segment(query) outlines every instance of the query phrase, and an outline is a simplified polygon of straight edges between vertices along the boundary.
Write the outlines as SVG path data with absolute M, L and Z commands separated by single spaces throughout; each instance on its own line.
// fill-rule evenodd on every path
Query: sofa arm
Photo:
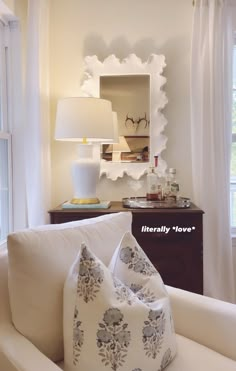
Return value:
M 236 305 L 225 302 L 219 300 L 178 289 L 168 286 L 166 286 L 170 296 L 176 333 L 177 333 L 195 341 L 212 349 L 223 355 L 236 361 Z
M 0 326 L 0 370 L 9 371 L 61 371 L 61 369 L 44 355 L 29 341 L 14 329 L 14 327 L 10 324 L 7 323 Z

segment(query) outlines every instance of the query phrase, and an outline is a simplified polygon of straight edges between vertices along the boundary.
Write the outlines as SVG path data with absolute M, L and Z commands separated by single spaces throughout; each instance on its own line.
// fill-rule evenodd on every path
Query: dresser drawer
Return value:
M 165 284 L 202 294 L 203 288 L 203 271 L 202 252 L 201 245 L 199 246 L 196 240 L 194 241 L 183 241 L 178 243 L 178 244 L 165 237 L 164 239 L 157 239 L 148 240 L 144 238 L 137 238 L 138 242 L 161 275 Z

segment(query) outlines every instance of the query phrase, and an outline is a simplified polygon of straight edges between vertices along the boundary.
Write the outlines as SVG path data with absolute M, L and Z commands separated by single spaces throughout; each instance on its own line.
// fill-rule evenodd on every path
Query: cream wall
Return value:
M 144 60 L 152 53 L 165 54 L 167 66 L 164 73 L 167 78 L 166 90 L 169 102 L 164 111 L 168 124 L 164 132 L 168 137 L 167 149 L 163 153 L 163 157 L 170 167 L 176 167 L 184 196 L 192 196 L 191 171 L 189 91 L 190 47 L 193 8 L 191 0 L 121 0 L 117 2 L 104 0 L 51 0 L 50 31 L 50 43 L 51 50 L 50 59 L 51 79 L 50 83 L 52 96 L 51 113 L 52 136 L 54 129 L 56 102 L 58 98 L 63 96 L 78 95 L 80 82 L 83 71 L 83 56 L 96 54 L 101 60 L 113 53 L 122 58 L 133 52 Z M 72 197 L 72 188 L 70 174 L 70 168 L 71 160 L 76 157 L 75 147 L 70 144 L 55 142 L 52 137 L 52 156 L 53 206 L 58 204 Z M 102 178 L 99 185 L 99 196 L 104 199 L 118 200 L 126 196 L 145 194 L 145 179 L 141 179 L 139 191 L 134 191 L 132 187 L 138 184 L 127 177 L 115 182 Z
M 5 3 L 5 4 L 14 14 L 15 8 L 15 0 L 1 0 L 1 2 Z

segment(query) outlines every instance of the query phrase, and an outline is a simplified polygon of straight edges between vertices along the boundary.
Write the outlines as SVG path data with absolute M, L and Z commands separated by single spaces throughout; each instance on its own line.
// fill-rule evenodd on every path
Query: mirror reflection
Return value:
M 102 152 L 102 158 L 107 161 L 136 162 L 149 162 L 150 134 L 150 75 L 144 74 L 140 74 L 138 75 L 110 75 L 100 76 L 100 97 L 111 101 L 112 103 L 113 111 L 117 112 L 118 132 L 119 142 L 112 145 L 103 145 Z

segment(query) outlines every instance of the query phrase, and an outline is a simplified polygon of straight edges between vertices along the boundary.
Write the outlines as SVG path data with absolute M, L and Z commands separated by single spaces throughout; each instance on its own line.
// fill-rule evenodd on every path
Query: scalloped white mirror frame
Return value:
M 81 86 L 81 94 L 84 96 L 100 97 L 100 76 L 129 75 L 135 75 L 144 74 L 150 76 L 150 158 L 150 162 L 135 163 L 129 162 L 116 162 L 101 160 L 101 175 L 105 174 L 110 180 L 117 180 L 117 178 L 122 177 L 126 174 L 134 179 L 138 179 L 147 172 L 149 167 L 153 164 L 154 155 L 159 155 L 158 172 L 159 176 L 164 176 L 167 164 L 161 157 L 161 153 L 166 147 L 167 137 L 162 133 L 167 121 L 161 111 L 168 102 L 165 92 L 161 88 L 166 82 L 166 78 L 161 74 L 166 65 L 164 56 L 152 54 L 145 63 L 134 54 L 130 54 L 128 57 L 121 61 L 114 55 L 110 55 L 102 62 L 95 56 L 87 56 L 84 60 L 85 66 L 84 77 Z

